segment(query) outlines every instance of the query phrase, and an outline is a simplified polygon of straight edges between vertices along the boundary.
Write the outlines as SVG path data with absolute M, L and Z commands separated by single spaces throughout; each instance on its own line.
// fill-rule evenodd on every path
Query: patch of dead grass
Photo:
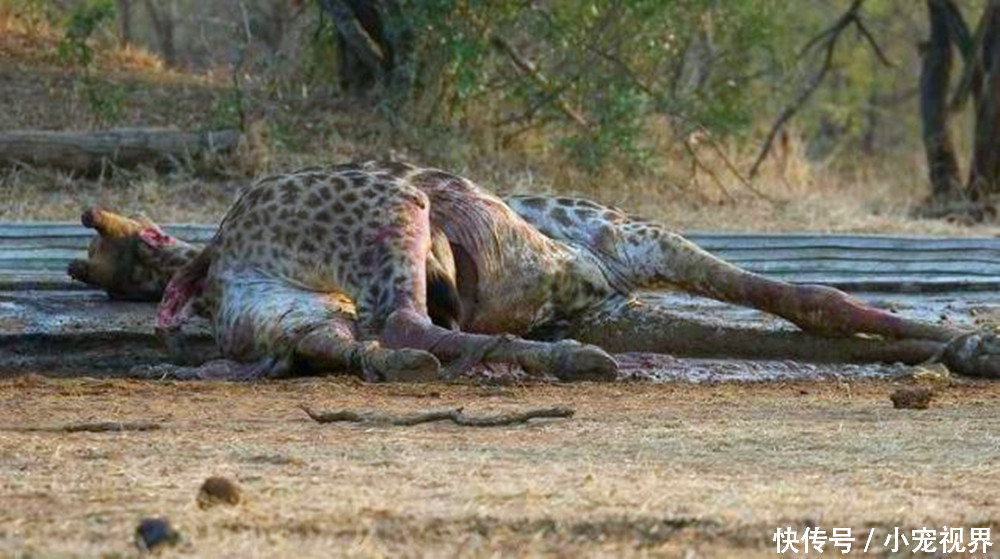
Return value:
M 62 60 L 58 55 L 60 43 L 63 39 L 63 31 L 53 27 L 44 17 L 36 17 L 17 8 L 4 0 L 0 0 L 0 59 L 4 64 L 30 70 L 59 69 L 72 72 L 77 69 L 73 63 Z M 94 53 L 93 70 L 104 75 L 132 76 L 162 82 L 208 83 L 208 75 L 198 75 L 188 74 L 167 68 L 158 56 L 141 47 L 131 45 L 121 46 L 106 44 L 95 38 L 90 40 Z

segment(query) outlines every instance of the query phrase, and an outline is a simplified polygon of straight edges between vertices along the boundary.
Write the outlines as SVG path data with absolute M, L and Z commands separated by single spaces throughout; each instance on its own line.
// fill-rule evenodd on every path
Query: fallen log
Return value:
M 377 425 L 410 426 L 439 421 L 450 421 L 458 426 L 479 427 L 505 426 L 526 423 L 535 418 L 571 418 L 576 413 L 573 408 L 560 407 L 528 409 L 522 412 L 481 416 L 467 416 L 462 408 L 426 411 L 408 415 L 396 415 L 372 411 L 337 410 L 328 412 L 316 412 L 302 403 L 300 407 L 310 418 L 319 423 L 351 422 Z
M 164 128 L 119 128 L 99 131 L 47 131 L 33 130 L 0 132 L 0 166 L 28 165 L 49 167 L 86 174 L 98 174 L 109 164 L 126 168 L 145 163 L 158 168 L 173 167 L 187 159 L 230 152 L 237 146 L 241 134 L 235 129 L 193 132 Z

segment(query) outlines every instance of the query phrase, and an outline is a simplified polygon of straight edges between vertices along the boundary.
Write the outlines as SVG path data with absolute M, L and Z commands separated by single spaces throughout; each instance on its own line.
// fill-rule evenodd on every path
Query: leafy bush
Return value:
M 423 108 L 436 119 L 454 124 L 470 117 L 487 118 L 510 135 L 527 126 L 559 127 L 563 132 L 559 146 L 586 168 L 596 168 L 611 160 L 640 164 L 650 155 L 645 136 L 652 116 L 670 116 L 680 135 L 703 125 L 719 134 L 746 131 L 759 104 L 752 89 L 737 85 L 740 77 L 780 65 L 774 59 L 784 52 L 773 44 L 776 39 L 774 11 L 779 4 L 765 0 L 691 0 L 666 3 L 658 0 L 516 2 L 512 1 L 410 0 L 402 2 L 410 26 L 417 31 L 417 91 L 436 90 L 435 102 Z
M 108 24 L 114 21 L 116 14 L 116 7 L 113 0 L 89 0 L 72 11 L 65 27 L 65 34 L 58 48 L 58 55 L 64 63 L 72 64 L 82 67 L 87 67 L 93 62 L 94 51 L 89 42 L 94 35 Z

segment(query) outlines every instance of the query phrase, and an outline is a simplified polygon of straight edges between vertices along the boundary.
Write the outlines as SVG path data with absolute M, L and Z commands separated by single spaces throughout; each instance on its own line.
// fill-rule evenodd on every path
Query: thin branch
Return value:
M 709 176 L 716 184 L 731 203 L 736 201 L 735 197 L 731 194 L 715 173 L 706 165 L 701 161 L 693 147 L 687 139 L 683 139 L 683 144 L 686 150 L 691 157 L 696 167 L 701 169 L 706 172 Z
M 879 61 L 884 65 L 890 68 L 894 68 L 895 66 L 888 58 L 869 30 L 864 22 L 859 17 L 855 16 L 852 21 L 861 34 L 869 44 Z
M 25 427 L 11 426 L 0 427 L 1 431 L 30 432 L 60 432 L 65 433 L 88 432 L 111 432 L 134 431 L 147 431 L 158 430 L 163 427 L 160 423 L 145 421 L 138 422 L 106 422 L 72 423 L 63 425 L 49 426 L 29 426 Z
M 942 6 L 948 15 L 947 20 L 950 38 L 957 47 L 964 61 L 969 62 L 974 58 L 978 42 L 978 38 L 982 33 L 982 20 L 974 33 L 970 32 L 969 28 L 959 9 L 953 0 L 933 0 L 937 3 Z
M 377 425 L 408 426 L 440 421 L 450 421 L 458 426 L 479 427 L 505 426 L 525 423 L 534 418 L 570 418 L 576 413 L 573 408 L 560 407 L 531 409 L 521 412 L 483 416 L 466 416 L 461 408 L 442 410 L 434 410 L 407 415 L 395 415 L 370 411 L 336 410 L 328 412 L 315 412 L 304 404 L 300 406 L 310 418 L 319 423 L 350 422 Z
M 755 195 L 772 203 L 778 203 L 775 199 L 760 191 L 754 187 L 751 180 L 744 176 L 724 152 L 711 134 L 704 126 L 699 124 L 699 128 L 702 132 L 704 139 L 712 148 L 716 154 L 724 163 L 729 170 L 741 183 L 745 188 Z
M 237 3 L 241 11 L 242 19 L 244 36 L 246 45 L 250 45 L 252 42 L 252 36 L 249 18 L 249 15 L 244 2 L 242 0 Z
M 758 155 L 748 174 L 751 179 L 756 176 L 762 163 L 769 153 L 774 140 L 781 129 L 808 100 L 813 93 L 821 84 L 830 68 L 836 43 L 835 39 L 828 42 L 824 60 L 820 70 L 813 78 L 792 104 L 785 107 L 772 126 Z
M 856 15 L 865 0 L 854 0 L 846 12 L 840 16 L 836 22 L 826 29 L 821 32 L 806 43 L 800 51 L 798 57 L 799 59 L 804 58 L 807 53 L 814 47 L 822 42 L 835 42 L 837 38 L 841 33 L 856 17 Z

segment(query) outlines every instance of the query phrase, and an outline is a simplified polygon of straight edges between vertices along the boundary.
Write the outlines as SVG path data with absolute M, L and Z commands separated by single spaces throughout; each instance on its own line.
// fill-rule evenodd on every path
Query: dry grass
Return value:
M 99 420 L 163 422 L 161 430 L 115 433 L 0 432 L 0 556 L 20 550 L 43 555 L 130 553 L 132 532 L 143 515 L 166 515 L 186 536 L 181 552 L 198 556 L 480 556 L 505 554 L 639 554 L 749 557 L 773 555 L 771 537 L 776 526 L 852 527 L 859 530 L 956 526 L 1000 526 L 999 386 L 981 383 L 950 387 L 926 411 L 894 410 L 887 395 L 895 388 L 887 382 L 715 386 L 630 384 L 486 388 L 450 385 L 376 386 L 326 379 L 261 384 L 175 383 L 24 377 L 0 382 L 0 426 L 24 427 Z M 402 428 L 315 424 L 296 407 L 302 401 L 319 408 L 375 408 L 398 412 L 463 405 L 472 413 L 568 404 L 577 407 L 577 417 L 513 428 L 475 429 L 439 424 Z M 200 483 L 213 474 L 230 477 L 243 486 L 241 505 L 200 510 L 196 500 Z
M 6 0 L 0 0 L 0 60 L 26 70 L 33 71 L 42 68 L 61 68 L 72 73 L 74 67 L 59 58 L 58 48 L 64 34 L 45 20 Z M 130 46 L 119 48 L 92 40 L 95 58 L 93 64 L 95 70 L 105 75 L 130 76 L 158 82 L 183 81 L 194 83 L 204 83 L 204 78 L 185 74 L 167 69 L 159 57 L 142 48 Z

